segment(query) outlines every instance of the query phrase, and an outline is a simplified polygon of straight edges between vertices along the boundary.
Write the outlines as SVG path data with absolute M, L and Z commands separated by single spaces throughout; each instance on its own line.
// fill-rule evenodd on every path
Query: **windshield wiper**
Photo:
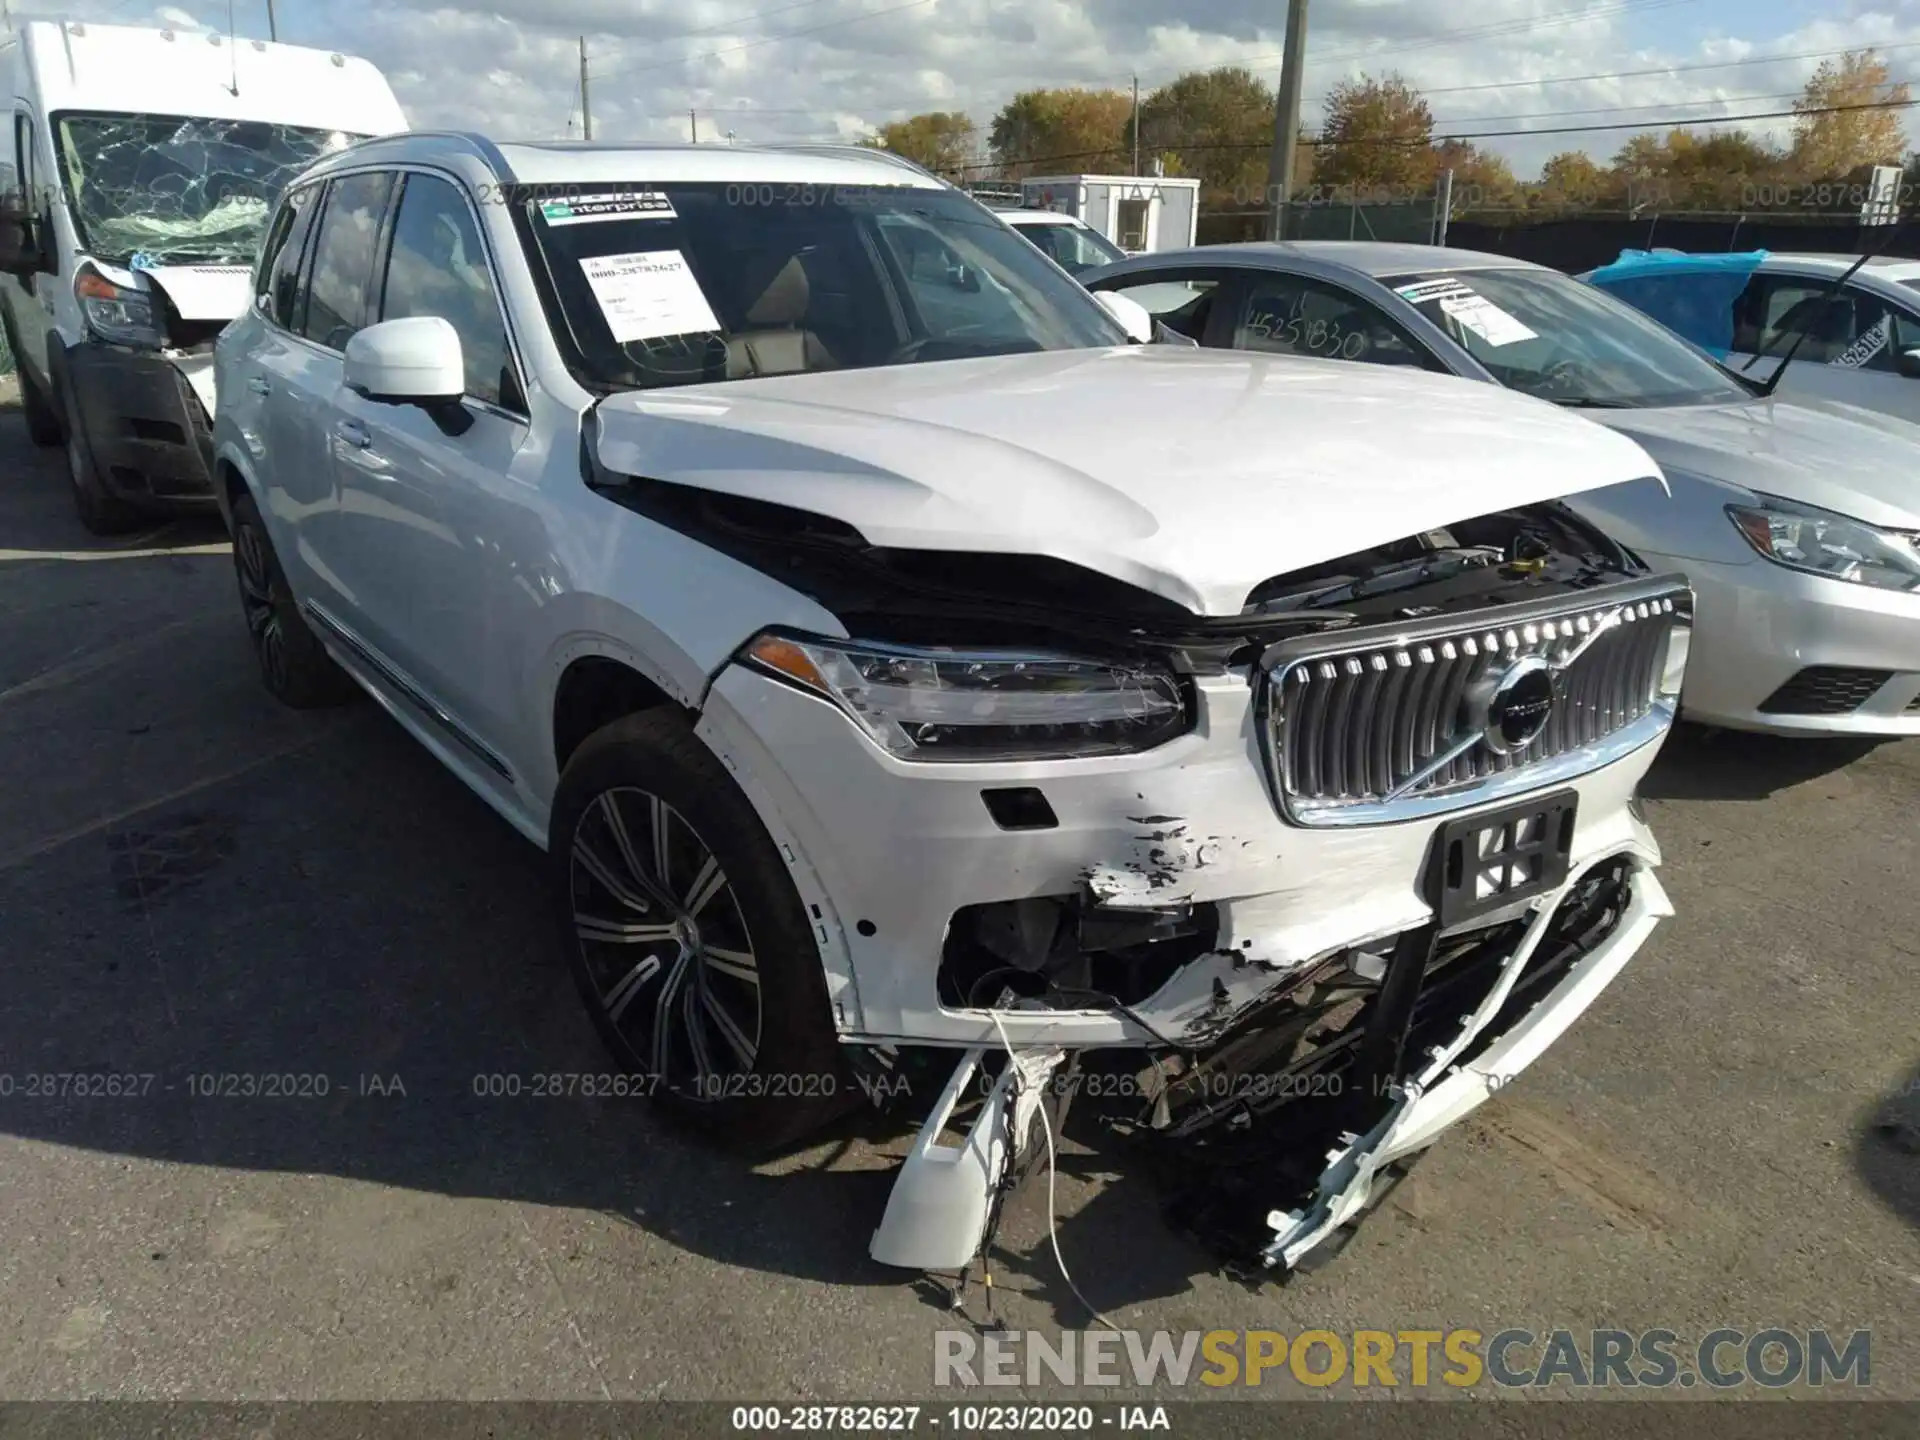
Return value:
M 1626 400 L 1589 397 L 1573 397 L 1569 398 L 1551 398 L 1550 403 L 1566 408 L 1589 409 L 1619 409 L 1636 408 L 1636 402 Z

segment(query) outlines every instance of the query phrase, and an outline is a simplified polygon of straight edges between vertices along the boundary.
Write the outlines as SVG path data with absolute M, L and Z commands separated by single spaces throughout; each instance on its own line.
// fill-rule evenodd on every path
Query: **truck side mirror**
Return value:
M 0 273 L 12 274 L 24 283 L 31 284 L 32 276 L 42 268 L 43 256 L 39 222 L 12 197 L 0 202 Z

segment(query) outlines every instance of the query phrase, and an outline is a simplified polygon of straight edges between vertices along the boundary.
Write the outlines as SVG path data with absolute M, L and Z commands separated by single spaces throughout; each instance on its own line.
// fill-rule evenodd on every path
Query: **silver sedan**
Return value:
M 1640 442 L 1665 470 L 1669 491 L 1652 481 L 1584 493 L 1568 502 L 1661 570 L 1684 570 L 1697 591 L 1694 651 L 1683 702 L 1690 719 L 1775 734 L 1920 735 L 1920 426 L 1834 402 L 1772 397 L 1630 306 L 1558 272 L 1505 257 L 1429 246 L 1360 242 L 1218 245 L 1139 256 L 1079 276 L 1089 288 L 1128 295 L 1170 329 L 1204 345 L 1347 362 L 1417 366 L 1499 384 L 1590 416 Z

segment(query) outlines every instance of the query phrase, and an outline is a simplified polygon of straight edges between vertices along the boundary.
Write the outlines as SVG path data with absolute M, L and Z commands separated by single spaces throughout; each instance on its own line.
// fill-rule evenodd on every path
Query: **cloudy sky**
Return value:
M 1278 79 L 1284 0 L 491 0 L 276 0 L 280 39 L 361 53 L 385 69 L 414 124 L 484 129 L 501 138 L 559 138 L 578 130 L 578 36 L 587 38 L 596 139 L 686 138 L 693 109 L 702 140 L 733 132 L 741 140 L 853 139 L 884 121 L 928 109 L 966 109 L 984 128 L 1008 94 L 1037 85 L 1127 86 L 1136 75 L 1144 91 L 1186 69 L 1238 62 Z M 1631 122 L 1784 110 L 1824 54 L 1866 44 L 1883 46 L 1897 78 L 1920 77 L 1920 0 L 1476 0 L 1311 0 L 1306 89 L 1311 103 L 1342 76 L 1397 69 L 1428 93 L 1442 133 L 1528 132 L 1483 139 L 1528 175 L 1554 150 L 1580 147 L 1607 158 L 1633 129 L 1569 130 Z M 15 19 L 40 13 L 118 22 L 227 27 L 253 38 L 267 35 L 267 0 L 75 0 L 58 6 L 10 0 Z M 1784 135 L 1783 121 L 1751 126 Z

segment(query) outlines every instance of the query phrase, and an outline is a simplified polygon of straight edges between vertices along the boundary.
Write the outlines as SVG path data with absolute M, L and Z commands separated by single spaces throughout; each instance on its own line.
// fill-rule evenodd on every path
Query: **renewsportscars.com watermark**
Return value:
M 1493 1387 L 1526 1390 L 1558 1386 L 1586 1389 L 1694 1388 L 1870 1386 L 1871 1332 L 1775 1328 L 1749 1330 L 1721 1327 L 1690 1341 L 1669 1330 L 1502 1330 L 1489 1335 L 1474 1329 L 1308 1330 L 1292 1334 L 1269 1330 L 1157 1331 L 938 1331 L 934 1337 L 934 1384 L 941 1388 L 1060 1385 L 1079 1387 L 1154 1386 L 1236 1388 L 1292 1383 L 1321 1389 L 1346 1383 L 1355 1388 Z

